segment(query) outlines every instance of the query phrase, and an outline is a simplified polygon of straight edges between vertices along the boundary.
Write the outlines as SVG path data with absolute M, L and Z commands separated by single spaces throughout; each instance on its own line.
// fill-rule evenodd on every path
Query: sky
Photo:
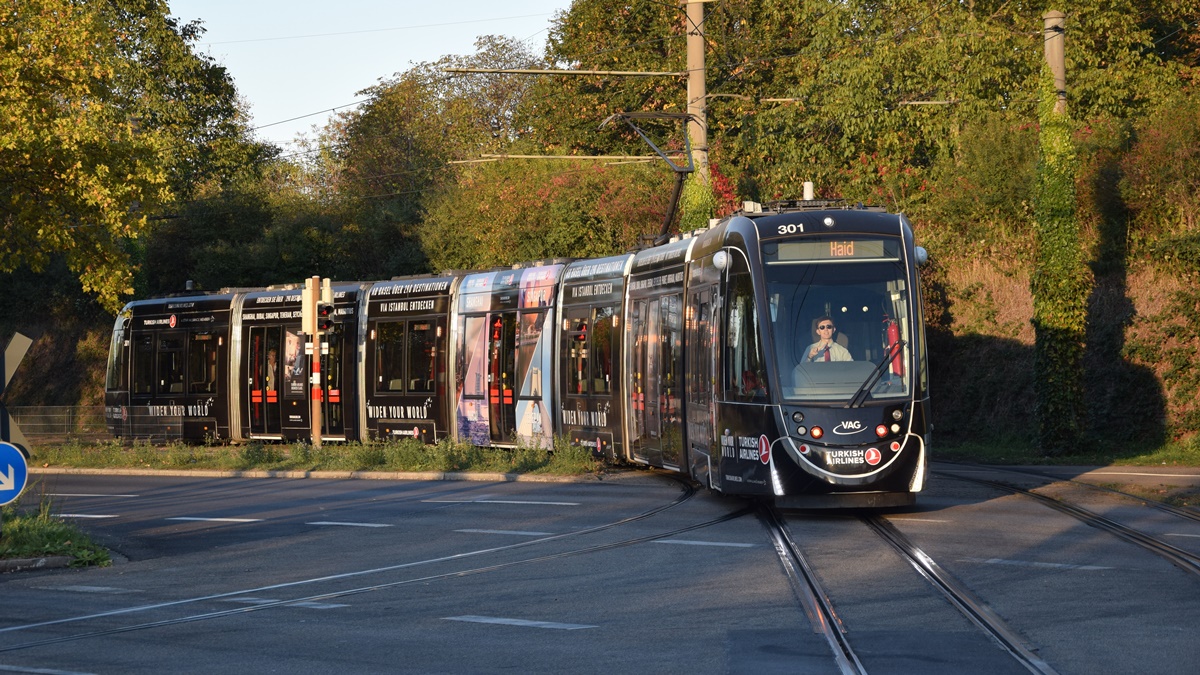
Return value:
M 278 144 L 286 151 L 298 132 L 313 136 L 312 127 L 323 127 L 334 110 L 346 111 L 363 98 L 355 93 L 418 63 L 435 61 L 443 56 L 472 54 L 478 35 L 503 35 L 527 42 L 536 55 L 542 52 L 553 15 L 568 8 L 571 0 L 516 0 L 508 3 L 491 0 L 337 0 L 168 0 L 172 15 L 184 22 L 200 19 L 207 30 L 195 47 L 227 68 L 241 97 L 248 103 L 258 138 Z

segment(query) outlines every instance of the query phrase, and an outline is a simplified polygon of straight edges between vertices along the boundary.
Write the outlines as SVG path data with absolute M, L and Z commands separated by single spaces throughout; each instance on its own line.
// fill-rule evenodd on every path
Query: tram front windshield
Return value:
M 763 248 L 768 306 L 768 322 L 776 352 L 782 395 L 785 400 L 860 405 L 872 400 L 886 400 L 910 395 L 912 383 L 912 333 L 908 281 L 899 238 L 840 237 L 764 243 Z

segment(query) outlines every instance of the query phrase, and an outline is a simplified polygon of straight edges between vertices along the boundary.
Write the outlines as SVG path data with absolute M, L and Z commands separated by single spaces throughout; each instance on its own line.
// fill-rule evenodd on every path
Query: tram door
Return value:
M 488 349 L 488 402 L 491 440 L 495 443 L 513 442 L 516 432 L 515 380 L 517 343 L 517 316 L 515 312 L 490 314 Z
M 694 289 L 689 296 L 687 311 L 687 399 L 688 441 L 691 449 L 692 475 L 699 478 L 707 474 L 709 463 L 703 459 L 711 456 L 714 433 L 714 414 L 713 397 L 716 379 L 716 373 L 713 354 L 713 322 L 715 285 Z
M 632 452 L 635 459 L 658 466 L 662 464 L 660 403 L 662 396 L 659 369 L 661 354 L 659 337 L 661 317 L 659 299 L 636 300 L 634 314 L 636 318 L 635 333 L 632 356 L 632 380 L 630 390 L 632 414 Z
M 250 327 L 247 348 L 247 367 L 245 383 L 249 425 L 251 435 L 279 435 L 281 431 L 281 398 L 282 369 L 281 362 L 282 326 Z
M 343 361 L 344 351 L 344 334 L 342 330 L 336 329 L 326 333 L 324 337 L 327 347 L 327 353 L 322 354 L 321 363 L 323 395 L 322 400 L 322 434 L 328 436 L 345 436 L 343 392 L 345 370 Z

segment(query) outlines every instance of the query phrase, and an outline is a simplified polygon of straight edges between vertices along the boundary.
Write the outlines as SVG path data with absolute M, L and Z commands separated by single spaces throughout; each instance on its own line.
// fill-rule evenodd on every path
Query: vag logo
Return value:
M 833 433 L 839 435 L 850 435 L 860 433 L 863 429 L 863 424 L 859 421 L 843 421 L 838 426 L 833 429 Z

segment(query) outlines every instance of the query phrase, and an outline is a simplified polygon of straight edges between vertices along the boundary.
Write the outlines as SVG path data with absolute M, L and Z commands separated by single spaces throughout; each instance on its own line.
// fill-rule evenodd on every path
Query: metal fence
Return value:
M 49 442 L 62 442 L 74 440 L 91 441 L 112 440 L 115 433 L 124 439 L 168 440 L 182 438 L 182 417 L 150 415 L 147 407 L 130 406 L 123 409 L 124 414 L 111 431 L 107 425 L 104 406 L 14 406 L 8 408 L 11 419 L 30 441 Z
M 14 406 L 8 408 L 10 417 L 28 439 L 32 441 L 99 440 L 111 437 L 106 426 L 103 406 Z

